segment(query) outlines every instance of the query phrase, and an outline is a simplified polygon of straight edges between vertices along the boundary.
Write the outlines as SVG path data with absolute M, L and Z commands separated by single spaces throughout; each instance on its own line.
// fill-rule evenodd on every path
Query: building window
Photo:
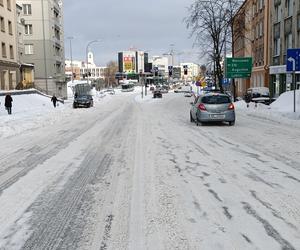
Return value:
M 293 0 L 286 0 L 287 15 L 288 16 L 292 16 L 293 12 Z
M 275 22 L 280 22 L 281 20 L 281 4 L 277 5 L 275 7 Z
M 24 25 L 25 31 L 25 35 L 32 35 L 32 24 L 26 24 Z
M 25 49 L 25 53 L 26 55 L 30 55 L 34 54 L 33 48 L 33 44 L 26 44 L 24 45 Z
M 12 24 L 12 22 L 10 21 L 8 21 L 8 26 L 9 34 L 12 35 L 13 35 Z
M 13 46 L 11 45 L 9 46 L 10 54 L 10 59 L 14 59 L 14 55 Z
M 285 48 L 286 50 L 290 48 L 292 48 L 292 33 L 290 33 L 286 35 L 285 38 Z
M 6 47 L 5 43 L 2 42 L 1 45 L 2 53 L 2 57 L 5 58 L 7 57 L 6 52 Z
M 10 10 L 11 10 L 11 0 L 7 0 L 7 9 Z
M 280 38 L 276 38 L 274 41 L 274 56 L 279 56 L 280 54 Z
M 262 37 L 263 35 L 263 22 L 260 22 L 259 25 L 259 36 Z
M 32 11 L 31 4 L 23 4 L 23 14 L 26 15 L 31 15 L 32 13 Z
M 5 32 L 5 27 L 4 18 L 0 16 L 0 21 L 1 31 L 4 32 Z
M 253 16 L 254 18 L 256 11 L 256 7 L 254 3 L 253 5 Z
M 259 0 L 259 9 L 261 10 L 263 7 L 263 0 Z

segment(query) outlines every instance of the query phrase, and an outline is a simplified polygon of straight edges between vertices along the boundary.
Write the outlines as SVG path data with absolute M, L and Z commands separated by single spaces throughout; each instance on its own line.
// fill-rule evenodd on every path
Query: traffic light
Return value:
M 76 73 L 73 73 L 73 78 L 76 78 Z
M 186 65 L 183 66 L 184 70 L 184 75 L 187 75 L 188 73 L 188 66 Z
M 173 66 L 170 66 L 168 67 L 169 77 L 172 77 L 173 73 Z
M 154 70 L 155 76 L 158 76 L 158 70 L 159 72 L 158 67 L 154 67 Z

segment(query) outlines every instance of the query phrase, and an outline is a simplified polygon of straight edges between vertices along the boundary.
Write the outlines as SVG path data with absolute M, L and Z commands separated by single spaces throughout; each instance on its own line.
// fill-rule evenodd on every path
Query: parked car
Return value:
M 246 98 L 246 95 L 249 95 L 250 99 L 251 102 L 262 103 L 268 105 L 272 102 L 272 99 L 270 97 L 269 89 L 265 87 L 253 87 L 255 88 L 251 88 L 247 89 L 245 96 Z
M 197 125 L 202 124 L 208 122 L 228 122 L 230 126 L 235 125 L 235 109 L 233 104 L 229 96 L 225 94 L 219 93 L 208 93 L 201 96 L 198 96 L 192 104 L 191 102 L 190 117 L 190 122 L 196 122 Z
M 88 107 L 93 107 L 93 100 L 92 95 L 85 94 L 83 95 L 75 95 L 73 103 L 73 108 L 83 107 L 90 108 Z
M 153 93 L 153 98 L 162 98 L 162 94 L 160 90 L 154 90 Z

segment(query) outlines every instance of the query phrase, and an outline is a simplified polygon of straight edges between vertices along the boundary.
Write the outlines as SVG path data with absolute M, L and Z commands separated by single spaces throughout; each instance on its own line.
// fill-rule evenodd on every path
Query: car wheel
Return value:
M 229 126 L 234 126 L 235 125 L 235 121 L 230 121 L 229 124 Z
M 190 122 L 194 122 L 194 120 L 191 113 L 190 114 Z
M 76 109 L 77 107 L 77 105 L 75 104 L 73 104 L 73 108 Z

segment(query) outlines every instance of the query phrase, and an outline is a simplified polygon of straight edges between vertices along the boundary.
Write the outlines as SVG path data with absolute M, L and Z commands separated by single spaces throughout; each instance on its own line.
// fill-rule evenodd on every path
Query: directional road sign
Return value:
M 287 52 L 286 70 L 287 72 L 300 71 L 300 48 L 296 49 L 288 49 Z
M 242 58 L 226 58 L 226 78 L 249 78 L 251 77 L 252 67 L 252 58 L 250 57 L 246 57 Z

